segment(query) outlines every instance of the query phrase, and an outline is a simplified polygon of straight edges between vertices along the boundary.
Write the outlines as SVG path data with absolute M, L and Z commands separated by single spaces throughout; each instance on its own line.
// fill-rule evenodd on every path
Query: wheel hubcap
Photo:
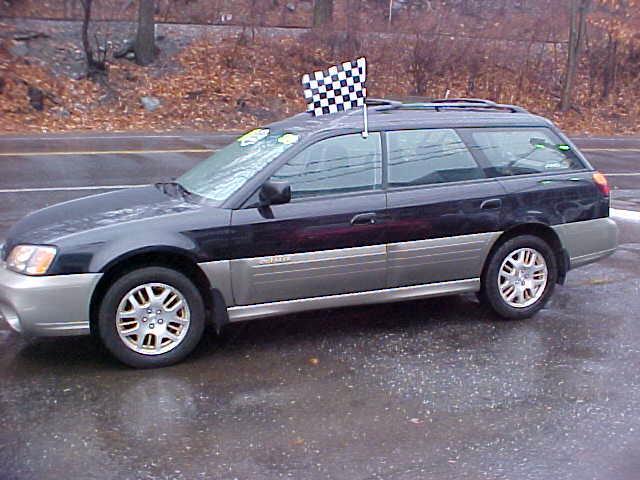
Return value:
M 548 278 L 548 270 L 543 254 L 532 248 L 520 248 L 508 255 L 502 263 L 498 276 L 498 286 L 502 299 L 509 305 L 516 308 L 522 308 L 530 306 L 540 299 L 545 289 Z
M 173 287 L 162 283 L 149 283 L 134 288 L 125 295 L 119 305 L 116 320 L 118 334 L 125 345 L 135 352 L 147 355 L 156 355 L 168 352 L 178 346 L 184 339 L 189 328 L 190 314 L 187 302 L 181 293 Z

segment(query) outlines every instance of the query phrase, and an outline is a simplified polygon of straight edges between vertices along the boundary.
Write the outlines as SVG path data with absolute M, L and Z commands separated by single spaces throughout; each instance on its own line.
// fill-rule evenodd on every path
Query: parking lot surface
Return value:
M 527 321 L 502 321 L 480 307 L 473 295 L 299 314 L 230 326 L 219 338 L 211 331 L 191 358 L 175 367 L 139 372 L 118 364 L 89 338 L 24 340 L 0 324 L 0 479 L 271 479 L 276 478 L 321 479 L 636 479 L 640 470 L 640 219 L 640 139 L 576 139 L 592 162 L 611 177 L 616 220 L 621 230 L 619 251 L 604 261 L 570 272 L 566 286 L 558 286 L 553 300 L 539 315 Z M 226 136 L 210 135 L 90 136 L 0 138 L 0 240 L 12 223 L 31 210 L 67 199 L 129 185 L 147 184 L 179 174 L 230 139 Z

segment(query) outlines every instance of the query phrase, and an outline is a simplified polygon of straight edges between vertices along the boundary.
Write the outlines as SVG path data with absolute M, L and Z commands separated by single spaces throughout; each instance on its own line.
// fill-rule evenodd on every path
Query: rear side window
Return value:
M 405 186 L 431 184 L 469 180 L 483 178 L 484 174 L 455 130 L 449 129 L 431 129 L 427 130 L 412 130 L 388 132 L 388 178 L 390 186 Z
M 483 159 L 487 166 L 485 172 L 492 177 L 542 173 L 547 172 L 575 170 L 585 168 L 575 153 L 550 130 L 546 128 L 512 128 L 510 129 L 465 129 L 465 134 L 469 145 Z
M 382 168 L 381 142 L 379 133 L 373 131 L 366 140 L 359 134 L 345 135 L 322 140 L 310 146 L 281 167 L 270 179 L 276 181 L 286 181 L 290 184 L 293 199 L 370 190 L 381 188 Z

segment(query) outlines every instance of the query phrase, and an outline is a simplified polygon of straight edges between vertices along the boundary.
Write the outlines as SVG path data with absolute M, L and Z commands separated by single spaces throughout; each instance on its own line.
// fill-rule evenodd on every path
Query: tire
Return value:
M 205 306 L 199 290 L 189 278 L 174 270 L 162 267 L 147 267 L 130 272 L 117 279 L 106 292 L 98 309 L 98 336 L 109 352 L 124 364 L 137 368 L 154 368 L 167 366 L 179 362 L 192 352 L 202 338 L 205 325 Z M 141 336 L 136 333 L 143 332 Z
M 487 261 L 481 279 L 481 289 L 478 295 L 482 303 L 488 306 L 500 316 L 506 319 L 524 319 L 535 315 L 548 301 L 553 293 L 557 279 L 558 272 L 556 258 L 553 252 L 547 243 L 539 237 L 531 235 L 522 235 L 506 241 L 495 250 Z M 528 266 L 514 260 L 517 258 L 532 266 Z M 546 270 L 546 283 L 540 283 Z M 542 269 L 540 257 L 545 264 Z M 541 256 L 534 257 L 532 251 Z M 512 255 L 523 255 L 520 257 L 512 257 Z

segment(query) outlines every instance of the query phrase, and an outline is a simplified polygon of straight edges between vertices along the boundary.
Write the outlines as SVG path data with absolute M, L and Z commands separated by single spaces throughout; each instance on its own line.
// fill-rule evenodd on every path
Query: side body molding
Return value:
M 387 245 L 388 254 L 387 273 L 388 283 L 387 287 L 397 287 L 420 284 L 429 284 L 435 282 L 452 281 L 480 277 L 484 263 L 491 248 L 502 232 L 488 232 L 450 237 L 395 243 Z
M 387 254 L 385 244 L 326 250 L 242 259 L 235 259 L 230 262 L 232 284 L 235 303 L 239 305 L 249 305 L 253 304 L 373 290 L 385 288 L 385 276 L 387 265 Z
M 197 264 L 204 273 L 216 295 L 220 295 L 227 309 L 230 322 L 306 310 L 418 298 L 476 290 L 479 286 L 479 277 L 488 253 L 501 232 L 485 233 L 372 246 L 273 256 L 203 262 Z M 387 282 L 380 289 L 357 280 L 361 270 L 387 270 Z M 259 295 L 247 295 L 247 288 L 256 283 L 252 281 L 253 276 L 260 277 L 268 288 Z M 327 285 L 343 280 L 350 288 L 334 294 Z M 288 298 L 276 289 L 282 283 L 286 283 Z M 252 302 L 245 301 L 251 297 L 257 298 Z

